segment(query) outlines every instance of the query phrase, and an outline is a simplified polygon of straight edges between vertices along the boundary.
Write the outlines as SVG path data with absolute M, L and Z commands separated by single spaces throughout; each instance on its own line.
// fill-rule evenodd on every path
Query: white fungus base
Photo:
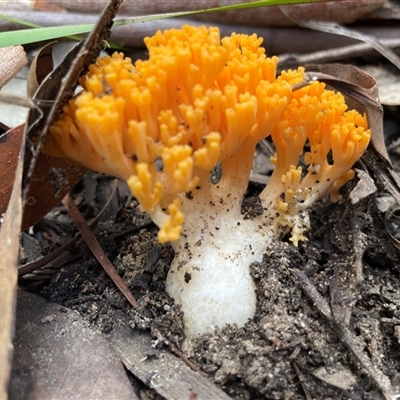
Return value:
M 190 337 L 205 333 L 212 333 L 215 329 L 223 327 L 227 324 L 235 324 L 240 327 L 255 315 L 256 305 L 255 286 L 249 271 L 249 267 L 252 262 L 261 261 L 266 245 L 271 238 L 267 236 L 265 232 L 261 233 L 257 223 L 251 220 L 244 220 L 241 214 L 231 209 L 217 207 L 212 214 L 208 205 L 208 214 L 202 212 L 201 204 L 193 202 L 189 210 L 185 210 L 185 215 L 191 215 L 185 222 L 182 238 L 179 242 L 174 244 L 176 255 L 170 268 L 166 283 L 166 289 L 169 294 L 181 308 L 184 314 L 185 334 Z

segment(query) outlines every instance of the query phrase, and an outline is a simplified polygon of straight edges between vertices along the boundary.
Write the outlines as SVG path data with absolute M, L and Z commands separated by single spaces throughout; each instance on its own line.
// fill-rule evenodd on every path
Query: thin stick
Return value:
M 97 260 L 116 285 L 121 292 L 134 308 L 139 307 L 136 300 L 125 283 L 114 268 L 111 262 L 100 245 L 91 229 L 77 207 L 70 195 L 69 194 L 63 199 L 63 203 L 77 227 L 83 238 Z
M 298 378 L 304 393 L 306 398 L 306 400 L 312 400 L 312 396 L 311 396 L 310 392 L 306 383 L 306 380 L 302 372 L 298 366 L 294 361 L 292 364 L 292 366 Z
M 30 106 L 29 100 L 25 97 L 21 96 L 17 96 L 10 93 L 1 93 L 0 91 L 0 102 L 7 104 L 14 105 L 27 108 Z
M 324 50 L 317 51 L 306 54 L 281 54 L 279 57 L 279 69 L 286 69 L 292 66 L 304 65 L 312 63 L 313 64 L 327 63 L 342 60 L 348 58 L 364 56 L 370 54 L 377 54 L 376 50 L 368 43 L 361 43 L 340 47 L 336 47 Z M 379 40 L 383 45 L 396 51 L 400 46 L 400 39 L 396 38 L 383 38 Z
M 182 359 L 193 371 L 201 373 L 201 370 L 191 361 L 174 345 L 167 339 L 163 336 L 159 330 L 153 327 L 152 332 L 155 336 L 156 336 L 158 340 L 168 346 L 173 353 L 178 357 Z
M 18 276 L 21 277 L 25 275 L 33 272 L 40 268 L 41 268 L 53 261 L 62 254 L 70 248 L 81 238 L 81 234 L 77 233 L 73 238 L 63 245 L 50 253 L 33 262 L 19 266 L 18 267 Z M 111 201 L 115 194 L 118 184 L 118 180 L 114 180 L 112 192 L 109 198 L 103 208 L 93 220 L 87 225 L 92 229 L 97 223 L 111 202 Z

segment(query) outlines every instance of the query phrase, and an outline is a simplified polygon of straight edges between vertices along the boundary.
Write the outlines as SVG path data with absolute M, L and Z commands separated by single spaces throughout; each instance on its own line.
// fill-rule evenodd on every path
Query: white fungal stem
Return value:
M 220 184 L 212 185 L 208 183 L 182 198 L 182 210 L 186 217 L 180 241 L 172 243 L 176 254 L 169 271 L 166 284 L 167 291 L 184 312 L 185 331 L 188 337 L 204 333 L 212 333 L 217 327 L 221 328 L 227 324 L 235 324 L 240 327 L 255 315 L 256 305 L 255 286 L 248 269 L 252 262 L 261 261 L 266 246 L 273 238 L 273 230 L 263 228 L 258 220 L 244 219 L 241 213 L 241 204 L 246 187 L 241 180 L 236 180 L 232 168 L 230 177 L 224 177 Z

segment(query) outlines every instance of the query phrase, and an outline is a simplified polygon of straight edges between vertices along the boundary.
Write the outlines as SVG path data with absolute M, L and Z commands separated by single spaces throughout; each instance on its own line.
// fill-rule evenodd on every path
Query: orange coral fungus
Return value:
M 366 117 L 353 110 L 348 111 L 342 94 L 327 90 L 323 83 L 316 82 L 292 92 L 292 86 L 303 80 L 303 69 L 285 72 L 276 78 L 277 57 L 267 58 L 257 35 L 234 34 L 221 39 L 217 28 L 185 26 L 156 34 L 145 39 L 150 59 L 133 63 L 121 54 L 100 58 L 80 81 L 84 90 L 69 102 L 60 118 L 51 128 L 51 133 L 45 144 L 45 153 L 69 157 L 89 168 L 124 179 L 143 208 L 160 228 L 159 237 L 160 242 L 172 241 L 176 254 L 167 280 L 167 289 L 184 310 L 187 333 L 192 334 L 204 332 L 227 323 L 242 325 L 255 313 L 255 293 L 247 266 L 253 261 L 260 260 L 266 244 L 279 237 L 283 225 L 292 229 L 292 243 L 298 245 L 308 226 L 307 211 L 315 200 L 330 193 L 333 201 L 341 199 L 337 189 L 354 176 L 350 169 L 366 148 L 370 137 Z M 240 208 L 246 190 L 256 143 L 270 134 L 275 145 L 277 154 L 272 158 L 276 166 L 269 183 L 260 195 L 264 210 L 263 214 L 252 219 L 243 219 Z M 308 166 L 306 171 L 297 166 L 301 157 Z M 226 288 L 220 287 L 221 281 L 229 282 Z

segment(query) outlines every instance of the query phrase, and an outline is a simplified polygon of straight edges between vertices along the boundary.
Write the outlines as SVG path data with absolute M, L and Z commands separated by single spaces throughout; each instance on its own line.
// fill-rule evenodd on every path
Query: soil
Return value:
M 191 340 L 184 339 L 182 313 L 165 292 L 164 284 L 169 265 L 174 255 L 170 246 L 157 244 L 157 230 L 147 215 L 141 212 L 135 200 L 127 196 L 126 188 L 120 183 L 118 194 L 94 230 L 101 245 L 139 302 L 137 311 L 130 306 L 98 264 L 84 243 L 80 243 L 46 268 L 23 278 L 20 283 L 23 288 L 77 311 L 101 331 L 108 332 L 117 324 L 121 312 L 129 316 L 132 327 L 159 333 L 178 348 L 233 399 L 383 399 L 367 367 L 362 364 L 337 325 L 348 329 L 356 345 L 391 382 L 398 391 L 400 384 L 400 291 L 398 250 L 391 244 L 385 231 L 384 214 L 377 207 L 387 199 L 372 195 L 354 205 L 348 199 L 336 204 L 321 201 L 311 212 L 311 227 L 308 241 L 295 248 L 283 238 L 267 248 L 262 262 L 251 265 L 251 273 L 257 285 L 257 313 L 243 328 L 229 326 L 220 331 Z M 32 252 L 52 250 L 55 246 L 52 240 L 72 235 L 70 223 L 64 209 L 60 207 L 48 216 L 29 235 L 25 234 L 24 258 L 28 262 Z M 91 172 L 76 190 L 81 209 L 87 217 L 95 214 L 110 192 L 111 180 Z M 323 300 L 330 305 L 331 317 L 321 314 L 322 306 L 297 277 L 299 270 Z M 142 386 L 139 395 L 144 399 L 152 392 Z M 353 182 L 346 191 L 352 190 Z

